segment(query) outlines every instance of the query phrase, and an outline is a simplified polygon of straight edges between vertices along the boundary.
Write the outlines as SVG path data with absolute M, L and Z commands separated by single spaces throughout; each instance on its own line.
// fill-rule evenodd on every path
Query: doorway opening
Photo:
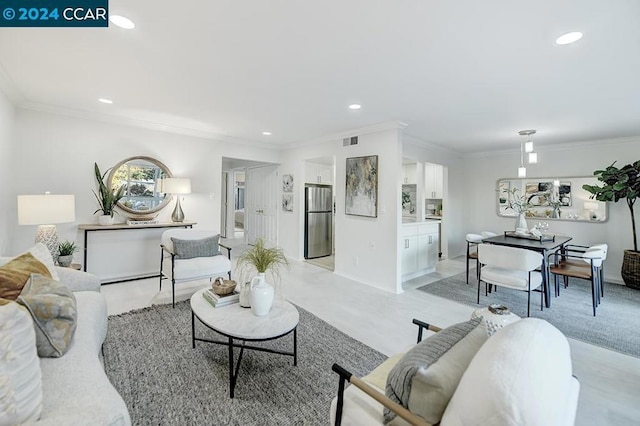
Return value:
M 304 257 L 307 262 L 331 271 L 335 270 L 335 158 L 328 156 L 309 159 L 305 161 L 305 190 L 304 213 Z
M 222 162 L 223 201 L 221 205 L 221 227 L 224 231 L 220 233 L 238 244 L 251 244 L 258 238 L 262 238 L 270 245 L 275 245 L 277 238 L 277 175 L 278 165 L 276 164 L 243 159 L 223 157 Z

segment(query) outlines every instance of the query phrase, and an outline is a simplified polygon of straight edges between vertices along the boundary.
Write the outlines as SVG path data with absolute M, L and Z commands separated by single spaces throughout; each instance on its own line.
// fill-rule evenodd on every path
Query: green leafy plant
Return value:
M 65 241 L 59 244 L 59 255 L 62 256 L 66 256 L 73 255 L 78 249 L 75 242 L 73 241 Z
M 615 162 L 603 170 L 597 170 L 592 174 L 597 177 L 598 181 L 603 182 L 602 186 L 584 184 L 582 188 L 592 194 L 589 198 L 605 202 L 617 202 L 622 199 L 625 199 L 631 215 L 632 231 L 634 246 L 634 251 L 638 253 L 638 246 L 636 225 L 634 211 L 634 205 L 637 199 L 640 198 L 640 160 L 633 163 L 628 164 L 621 168 L 616 167 Z
M 122 185 L 117 189 L 110 189 L 105 182 L 105 178 L 110 169 L 108 169 L 103 175 L 101 172 L 97 163 L 94 163 L 94 172 L 98 187 L 98 192 L 92 190 L 100 207 L 93 213 L 95 214 L 100 211 L 102 211 L 104 215 L 108 215 L 113 217 L 115 207 L 118 201 L 123 198 L 126 185 Z
M 402 204 L 403 206 L 410 203 L 411 202 L 410 195 L 409 193 L 403 191 L 402 194 Z
M 277 247 L 273 247 L 269 248 L 265 247 L 265 242 L 263 238 L 259 238 L 255 241 L 255 245 L 247 249 L 238 257 L 236 267 L 245 273 L 249 273 L 254 270 L 260 273 L 270 272 L 275 277 L 279 278 L 281 269 L 289 267 L 289 263 L 282 249 Z

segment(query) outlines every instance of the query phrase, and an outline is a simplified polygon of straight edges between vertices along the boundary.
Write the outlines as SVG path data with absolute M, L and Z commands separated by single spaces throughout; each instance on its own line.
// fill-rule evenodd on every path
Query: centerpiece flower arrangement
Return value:
M 525 216 L 527 212 L 532 206 L 526 198 L 526 194 L 518 195 L 519 191 L 518 188 L 504 189 L 503 192 L 507 198 L 506 208 L 513 210 L 518 213 L 518 218 L 516 224 L 516 229 L 521 228 L 528 229 L 526 221 Z

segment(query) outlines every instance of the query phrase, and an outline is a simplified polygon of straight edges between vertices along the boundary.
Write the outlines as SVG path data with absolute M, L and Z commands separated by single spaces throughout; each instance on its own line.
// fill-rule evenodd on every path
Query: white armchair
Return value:
M 175 308 L 175 284 L 178 283 L 199 280 L 207 278 L 212 279 L 222 274 L 227 274 L 231 279 L 231 248 L 220 244 L 218 239 L 219 254 L 207 255 L 200 254 L 196 257 L 183 258 L 180 253 L 176 253 L 173 239 L 196 241 L 219 236 L 219 232 L 211 230 L 189 229 L 173 229 L 163 232 L 161 239 L 160 289 L 165 278 L 171 280 L 172 286 L 172 303 Z M 222 254 L 222 249 L 226 249 L 226 255 Z

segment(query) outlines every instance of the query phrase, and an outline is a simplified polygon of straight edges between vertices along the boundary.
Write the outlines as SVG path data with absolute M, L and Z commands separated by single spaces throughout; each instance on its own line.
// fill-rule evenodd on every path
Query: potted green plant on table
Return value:
M 274 295 L 274 287 L 265 281 L 265 275 L 268 271 L 274 278 L 279 278 L 282 268 L 288 267 L 289 263 L 282 249 L 277 247 L 266 247 L 264 239 L 258 238 L 253 246 L 244 251 L 238 258 L 236 265 L 241 274 L 253 273 L 257 272 L 257 275 L 252 278 L 249 284 L 243 284 L 250 286 L 249 302 L 254 315 L 263 316 L 267 314 L 272 306 Z M 241 288 L 241 296 L 243 291 L 247 289 Z
M 71 241 L 65 241 L 59 244 L 59 251 L 58 262 L 61 266 L 65 267 L 69 267 L 73 260 L 73 254 L 77 251 L 77 247 L 75 242 Z
M 114 220 L 114 209 L 118 201 L 123 198 L 126 186 L 124 185 L 117 189 L 109 188 L 109 184 L 104 182 L 109 169 L 103 174 L 102 174 L 97 163 L 94 163 L 94 172 L 98 187 L 98 192 L 92 190 L 99 204 L 99 208 L 93 213 L 95 214 L 101 211 L 102 215 L 98 219 L 98 223 L 101 225 L 112 225 Z
M 638 250 L 638 242 L 634 210 L 634 205 L 637 199 L 640 198 L 640 160 L 633 163 L 628 164 L 621 168 L 615 167 L 615 162 L 603 170 L 597 170 L 593 173 L 603 185 L 583 185 L 583 189 L 592 194 L 589 198 L 604 202 L 617 202 L 623 199 L 625 200 L 630 211 L 634 249 L 632 250 L 625 250 L 623 260 L 621 273 L 624 281 L 627 286 L 636 289 L 640 289 L 640 253 Z

